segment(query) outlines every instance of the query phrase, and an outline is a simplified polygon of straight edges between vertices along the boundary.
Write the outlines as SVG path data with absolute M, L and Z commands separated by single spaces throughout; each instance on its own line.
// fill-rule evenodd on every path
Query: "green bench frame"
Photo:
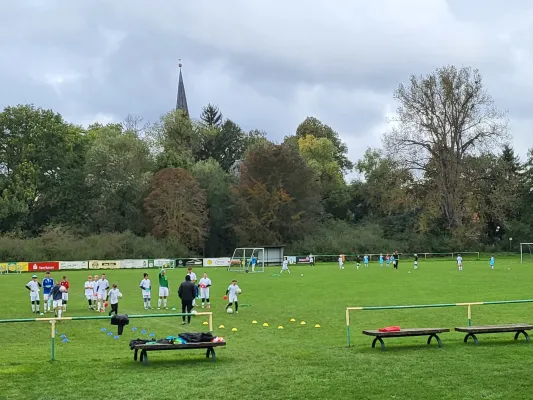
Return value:
M 513 332 L 515 333 L 514 340 L 517 340 L 520 334 L 524 334 L 523 335 L 528 343 L 530 341 L 530 337 L 526 331 L 533 329 L 533 325 L 529 324 L 505 324 L 501 325 L 490 325 L 482 326 L 460 327 L 456 327 L 454 331 L 465 333 L 467 333 L 464 339 L 464 343 L 467 343 L 469 338 L 473 338 L 474 344 L 478 345 L 479 343 L 476 334 L 491 334 Z
M 206 349 L 206 358 L 212 357 L 211 358 L 214 363 L 216 360 L 216 354 L 214 348 L 217 347 L 222 347 L 226 346 L 226 342 L 200 342 L 198 343 L 174 344 L 138 344 L 133 347 L 134 353 L 134 361 L 137 361 L 138 357 L 138 353 L 140 350 L 140 356 L 139 361 L 146 365 L 148 364 L 148 357 L 147 352 L 150 351 L 179 350 Z
M 385 350 L 385 346 L 383 338 L 406 337 L 419 336 L 428 336 L 427 344 L 429 345 L 434 337 L 435 338 L 440 349 L 442 347 L 442 343 L 438 335 L 438 334 L 451 331 L 447 328 L 414 328 L 412 329 L 402 329 L 398 331 L 382 332 L 378 330 L 366 330 L 362 331 L 363 334 L 369 336 L 373 336 L 372 348 L 375 348 L 376 342 L 380 342 L 382 352 Z

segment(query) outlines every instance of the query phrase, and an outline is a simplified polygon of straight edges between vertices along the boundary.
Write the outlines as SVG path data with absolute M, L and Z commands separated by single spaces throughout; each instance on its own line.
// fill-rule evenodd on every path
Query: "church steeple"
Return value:
M 179 66 L 179 75 L 178 92 L 177 97 L 176 110 L 182 110 L 187 116 L 189 115 L 187 102 L 184 84 L 183 82 L 182 71 L 181 72 L 182 65 L 180 61 Z

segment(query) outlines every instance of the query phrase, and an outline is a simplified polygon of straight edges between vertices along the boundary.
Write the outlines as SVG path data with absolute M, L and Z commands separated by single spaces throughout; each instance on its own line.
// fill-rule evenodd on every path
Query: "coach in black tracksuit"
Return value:
M 185 281 L 181 283 L 178 289 L 178 296 L 180 297 L 182 304 L 182 313 L 191 313 L 193 306 L 193 301 L 196 296 L 196 289 L 195 285 L 191 281 L 190 275 L 186 275 Z M 191 315 L 187 316 L 189 325 L 191 321 Z M 185 316 L 181 316 L 183 321 L 182 324 L 185 325 Z

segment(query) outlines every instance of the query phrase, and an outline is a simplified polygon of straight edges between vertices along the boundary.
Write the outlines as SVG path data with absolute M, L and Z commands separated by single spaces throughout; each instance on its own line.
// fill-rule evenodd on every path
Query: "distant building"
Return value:
M 176 106 L 176 110 L 182 110 L 185 114 L 185 115 L 189 116 L 189 112 L 188 108 L 186 95 L 181 68 L 182 68 L 182 64 L 180 62 L 179 67 L 179 78 L 178 89 Z

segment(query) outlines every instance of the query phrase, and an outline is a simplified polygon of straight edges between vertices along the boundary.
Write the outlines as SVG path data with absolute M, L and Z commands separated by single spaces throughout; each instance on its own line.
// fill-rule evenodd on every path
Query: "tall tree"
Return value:
M 347 157 L 348 148 L 346 144 L 340 139 L 339 134 L 330 127 L 324 124 L 316 118 L 312 117 L 308 117 L 297 127 L 296 134 L 297 138 L 303 138 L 309 135 L 311 135 L 317 138 L 328 138 L 336 148 L 335 157 L 342 170 L 346 172 L 353 168 L 353 164 Z
M 147 144 L 139 138 L 134 131 L 123 131 L 121 125 L 111 124 L 107 126 L 92 126 L 89 134 L 95 138 L 87 152 L 85 170 L 86 177 L 85 181 L 88 188 L 88 195 L 91 200 L 86 211 L 92 232 L 119 232 L 130 230 L 138 234 L 145 234 L 145 224 L 143 218 L 143 200 L 146 195 L 153 172 L 153 161 Z
M 223 122 L 223 116 L 218 107 L 209 103 L 208 105 L 204 107 L 201 114 L 200 119 L 206 126 L 212 128 L 216 128 L 221 126 Z
M 269 244 L 279 244 L 288 243 L 301 238 L 310 232 L 320 213 L 321 209 L 317 192 L 316 178 L 312 170 L 308 167 L 298 151 L 285 144 L 277 145 L 267 143 L 248 152 L 241 167 L 241 173 L 239 183 L 235 190 L 237 220 L 234 228 L 242 245 L 253 246 Z
M 208 226 L 205 191 L 200 188 L 198 183 L 189 172 L 181 168 L 167 168 L 157 172 L 152 179 L 150 193 L 144 202 L 145 210 L 151 222 L 153 236 L 160 238 L 175 238 L 192 250 L 201 251 L 203 248 Z
M 384 144 L 389 153 L 410 167 L 430 174 L 434 180 L 438 203 L 449 228 L 453 229 L 461 226 L 469 217 L 465 207 L 468 190 L 463 179 L 465 157 L 476 154 L 479 149 L 490 150 L 493 146 L 507 137 L 507 126 L 504 120 L 504 114 L 497 109 L 491 96 L 485 91 L 480 72 L 469 68 L 458 69 L 452 66 L 437 69 L 434 73 L 424 76 L 412 76 L 409 85 L 400 85 L 393 96 L 400 103 L 397 112 L 396 126 L 384 138 Z
M 67 207 L 69 197 L 64 194 L 74 191 L 78 188 L 74 179 L 70 179 L 81 167 L 83 160 L 83 145 L 84 141 L 81 128 L 66 123 L 59 114 L 29 105 L 23 105 L 14 107 L 6 107 L 0 115 L 0 230 L 5 231 L 17 229 L 37 232 L 41 227 L 57 218 Z

